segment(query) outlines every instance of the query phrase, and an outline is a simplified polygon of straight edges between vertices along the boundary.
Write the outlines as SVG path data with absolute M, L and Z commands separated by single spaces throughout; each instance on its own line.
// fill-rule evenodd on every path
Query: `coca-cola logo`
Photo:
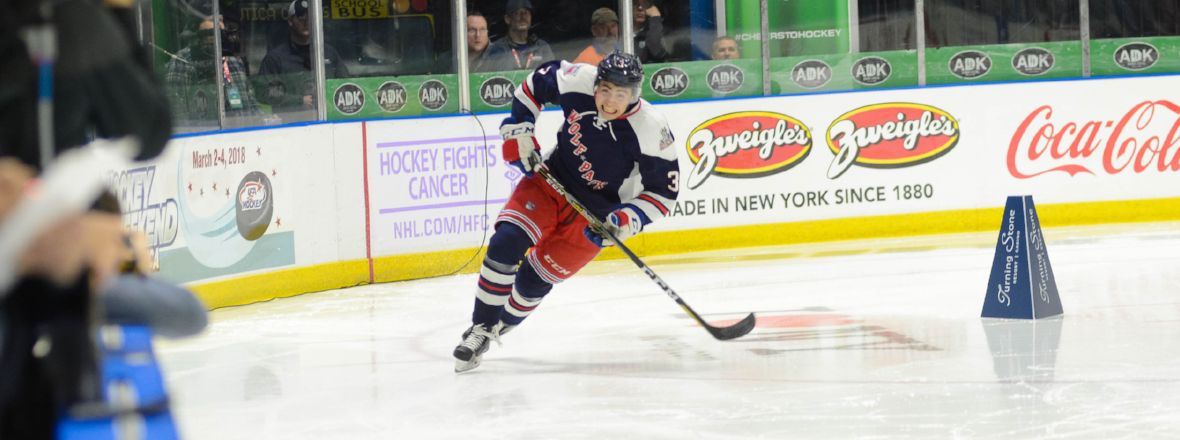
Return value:
M 1132 42 L 1121 46 L 1114 52 L 1114 60 L 1116 64 L 1125 69 L 1134 71 L 1145 70 L 1155 65 L 1159 58 L 1159 52 L 1157 48 L 1150 44 L 1142 42 Z
M 1137 174 L 1150 171 L 1167 172 L 1180 172 L 1180 105 L 1168 100 L 1139 102 L 1117 119 L 1095 120 L 1054 120 L 1054 108 L 1048 104 L 1038 107 L 1028 114 L 1012 135 L 1007 154 L 1007 168 L 1013 177 L 1027 179 L 1055 171 L 1065 172 L 1072 176 L 1102 172 L 1112 176 L 1128 170 Z
M 830 150 L 835 155 L 828 171 L 828 178 L 835 179 L 841 176 L 853 165 L 874 168 L 897 168 L 911 166 L 931 161 L 949 152 L 959 141 L 959 125 L 957 120 L 947 112 L 932 106 L 913 103 L 885 103 L 862 107 L 846 113 L 835 120 L 828 129 L 827 142 Z
M 709 120 L 699 125 L 690 133 L 687 143 L 689 158 L 695 164 L 686 181 L 690 189 L 699 187 L 711 175 L 715 174 L 729 177 L 758 177 L 782 172 L 800 163 L 809 153 L 812 143 L 810 131 L 798 120 L 789 116 L 771 112 L 741 112 L 723 115 Z

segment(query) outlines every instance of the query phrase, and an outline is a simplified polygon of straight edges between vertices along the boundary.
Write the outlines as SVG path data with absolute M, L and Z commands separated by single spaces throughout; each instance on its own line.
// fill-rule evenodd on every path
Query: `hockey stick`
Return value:
M 717 327 L 709 324 L 673 291 L 671 287 L 666 283 L 647 265 L 606 228 L 603 223 L 592 214 L 575 198 L 565 190 L 564 186 L 553 177 L 546 166 L 542 165 L 537 171 L 553 189 L 563 196 L 574 209 L 587 219 L 592 229 L 612 242 L 637 266 L 653 281 L 686 312 L 698 323 L 702 326 L 714 337 L 719 340 L 730 340 L 746 335 L 755 327 L 755 315 L 751 313 L 738 322 L 728 327 Z

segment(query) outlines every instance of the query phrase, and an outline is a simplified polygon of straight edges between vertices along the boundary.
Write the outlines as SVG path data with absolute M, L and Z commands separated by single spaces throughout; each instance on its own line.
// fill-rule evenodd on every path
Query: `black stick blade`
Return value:
M 728 327 L 717 327 L 706 325 L 707 330 L 718 340 L 730 340 L 738 338 L 747 334 L 755 327 L 756 321 L 754 313 L 750 314 L 738 322 Z

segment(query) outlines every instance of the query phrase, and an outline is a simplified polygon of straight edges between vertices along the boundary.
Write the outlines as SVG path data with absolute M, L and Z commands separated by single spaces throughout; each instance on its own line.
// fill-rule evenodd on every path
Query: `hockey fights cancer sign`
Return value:
M 1096 175 L 1100 174 L 1115 175 L 1122 173 L 1175 172 L 1180 171 L 1180 130 L 1180 105 L 1168 100 L 1141 101 L 1116 118 L 1087 120 L 1059 116 L 1052 105 L 1043 105 L 1031 111 L 1017 127 L 1010 140 L 1006 160 L 1008 171 L 1015 178 L 1028 179 L 1052 172 L 1063 172 L 1073 176 L 1084 174 Z

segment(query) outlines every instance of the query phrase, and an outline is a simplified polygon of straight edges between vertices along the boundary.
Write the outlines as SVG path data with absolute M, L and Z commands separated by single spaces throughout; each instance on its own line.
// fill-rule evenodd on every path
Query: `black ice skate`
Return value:
M 463 333 L 463 342 L 454 349 L 453 354 L 456 360 L 455 365 L 455 372 L 459 373 L 471 370 L 479 366 L 483 355 L 490 347 L 491 340 L 499 343 L 499 335 L 503 333 L 504 328 L 502 324 L 498 324 L 490 331 L 484 325 L 475 324 Z

